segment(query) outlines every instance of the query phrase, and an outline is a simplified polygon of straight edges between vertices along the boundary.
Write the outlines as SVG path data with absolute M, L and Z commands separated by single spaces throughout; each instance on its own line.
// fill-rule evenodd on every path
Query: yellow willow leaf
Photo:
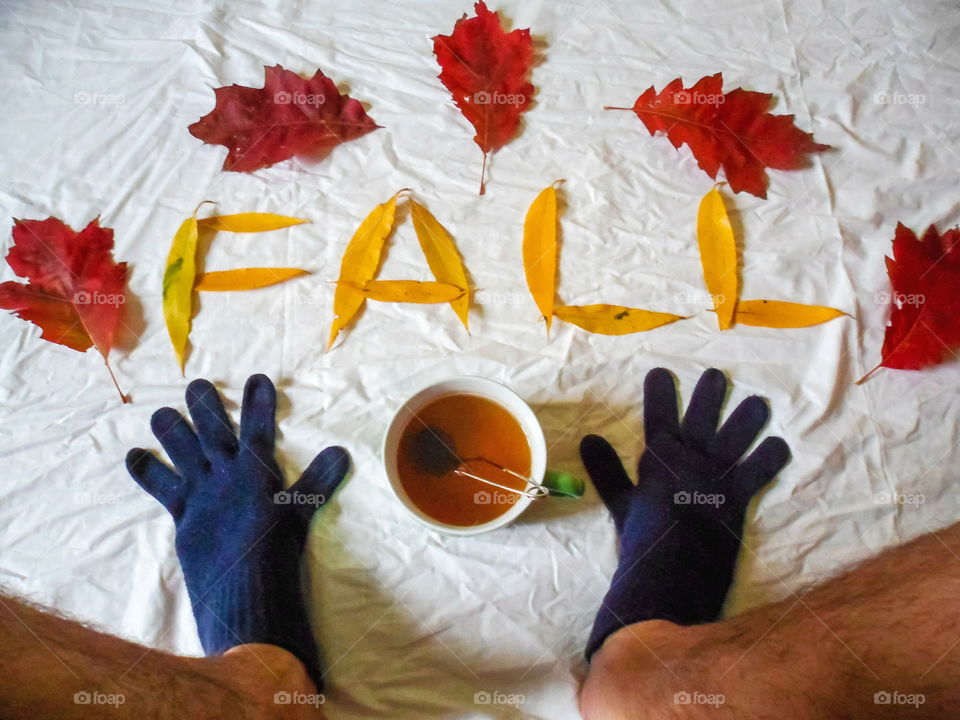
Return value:
M 183 221 L 173 239 L 164 271 L 162 296 L 163 312 L 170 338 L 183 374 L 185 359 L 185 350 L 191 324 L 193 292 L 196 270 L 196 252 L 198 236 L 198 223 L 194 215 Z
M 253 233 L 269 231 L 309 222 L 309 220 L 267 213 L 258 213 L 252 212 L 209 217 L 198 220 L 198 227 L 213 230 L 246 233 Z
M 393 228 L 398 192 L 386 202 L 376 206 L 364 220 L 355 232 L 343 254 L 338 285 L 335 294 L 333 307 L 334 317 L 328 343 L 328 349 L 332 346 L 339 332 L 350 323 L 364 302 L 365 296 L 343 282 L 348 282 L 361 284 L 374 278 L 380 264 L 384 243 Z
M 738 296 L 737 267 L 737 249 L 733 231 L 720 192 L 715 188 L 704 196 L 699 207 L 697 229 L 697 236 L 705 283 L 708 291 L 712 296 L 720 329 L 725 330 L 731 327 Z
M 430 268 L 438 282 L 445 282 L 465 289 L 467 285 L 466 273 L 459 254 L 451 237 L 446 230 L 424 206 L 411 199 L 411 211 L 414 227 L 423 252 Z M 462 296 L 449 303 L 467 330 L 470 298 L 465 291 Z
M 362 283 L 358 283 L 350 281 L 340 281 L 337 286 L 345 286 L 361 294 L 366 298 L 384 302 L 415 303 L 437 303 L 452 302 L 465 294 L 465 288 L 443 282 L 404 280 L 372 280 Z
M 650 330 L 689 317 L 621 306 L 605 304 L 579 306 L 561 306 L 555 308 L 554 313 L 558 318 L 590 332 L 608 335 L 621 335 Z
M 556 189 L 551 185 L 543 190 L 535 199 L 528 210 L 525 220 L 522 252 L 525 276 L 529 290 L 545 320 L 548 331 L 552 320 L 556 290 L 557 258 L 558 254 L 557 237 L 558 230 Z
M 293 278 L 309 274 L 309 271 L 300 268 L 264 267 L 207 272 L 198 276 L 194 287 L 197 291 L 209 292 L 214 291 L 235 291 L 250 290 L 269 286 L 281 283 Z
M 813 326 L 846 315 L 846 313 L 834 308 L 773 300 L 741 300 L 737 306 L 734 318 L 737 323 L 752 326 L 774 328 L 797 328 Z

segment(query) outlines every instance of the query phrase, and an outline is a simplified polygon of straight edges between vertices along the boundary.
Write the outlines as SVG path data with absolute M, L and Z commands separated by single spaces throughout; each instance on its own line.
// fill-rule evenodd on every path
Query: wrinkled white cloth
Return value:
M 184 386 L 165 332 L 160 302 L 162 268 L 174 230 L 201 200 L 214 200 L 218 212 L 268 211 L 307 217 L 313 223 L 261 236 L 220 234 L 205 251 L 204 267 L 302 266 L 314 275 L 261 291 L 203 295 L 193 327 L 187 377 L 209 377 L 236 403 L 247 375 L 265 371 L 281 388 L 279 453 L 292 478 L 326 444 L 348 446 L 355 465 L 351 479 L 315 525 L 308 552 L 314 620 L 329 670 L 327 710 L 332 718 L 576 718 L 583 645 L 615 564 L 614 530 L 592 487 L 582 501 L 541 500 L 509 529 L 469 539 L 440 536 L 418 525 L 393 497 L 379 462 L 379 445 L 391 413 L 417 388 L 448 375 L 479 374 L 504 382 L 532 403 L 547 433 L 551 467 L 582 473 L 576 444 L 588 431 L 607 435 L 633 467 L 642 448 L 640 389 L 645 371 L 662 364 L 677 373 L 685 400 L 703 368 L 717 365 L 735 381 L 730 406 L 752 392 L 768 397 L 774 414 L 768 430 L 788 439 L 794 460 L 760 499 L 748 526 L 729 613 L 783 597 L 887 546 L 957 519 L 957 362 L 920 373 L 882 370 L 861 387 L 852 383 L 877 363 L 887 314 L 884 262 L 895 225 L 952 227 L 960 221 L 960 12 L 954 2 L 784 0 L 500 3 L 504 23 L 533 31 L 541 58 L 531 77 L 538 90 L 521 135 L 491 159 L 486 196 L 477 197 L 481 157 L 468 126 L 439 82 L 430 39 L 472 8 L 469 2 L 145 2 L 0 1 L 1 198 L 7 217 L 59 217 L 78 229 L 97 216 L 116 232 L 116 258 L 131 263 L 128 329 L 111 362 L 134 404 L 121 406 L 100 360 L 38 339 L 38 329 L 4 313 L 0 321 L 0 584 L 144 644 L 184 653 L 200 652 L 166 513 L 127 477 L 121 460 L 130 446 L 157 448 L 147 421 L 160 405 L 182 408 Z M 682 75 L 687 84 L 722 70 L 727 91 L 739 86 L 776 95 L 776 109 L 834 149 L 812 157 L 805 171 L 771 173 L 768 199 L 738 195 L 727 203 L 742 242 L 742 295 L 836 306 L 854 315 L 813 329 L 782 331 L 743 327 L 720 333 L 707 306 L 694 234 L 698 201 L 713 185 L 686 149 L 675 150 L 628 112 L 603 111 L 604 105 L 629 106 L 642 91 Z M 455 237 L 478 295 L 468 336 L 448 306 L 370 304 L 332 352 L 324 352 L 341 253 L 370 208 L 403 187 L 410 187 Z M 382 129 L 336 149 L 321 163 L 290 161 L 250 175 L 220 172 L 226 149 L 199 143 L 185 128 L 214 107 L 213 87 L 262 84 L 262 65 L 278 64 L 305 75 L 321 69 L 362 102 Z M 605 302 L 695 315 L 692 319 L 632 337 L 603 337 L 557 322 L 549 338 L 524 284 L 520 248 L 523 216 L 538 191 L 565 177 L 559 297 L 567 304 Z M 405 212 L 380 278 L 430 278 Z

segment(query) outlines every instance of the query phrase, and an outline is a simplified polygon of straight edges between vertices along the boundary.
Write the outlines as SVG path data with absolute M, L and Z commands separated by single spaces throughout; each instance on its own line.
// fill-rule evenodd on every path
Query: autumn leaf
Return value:
M 918 370 L 941 363 L 947 358 L 956 356 L 954 349 L 960 346 L 960 293 L 956 290 L 960 284 L 960 228 L 949 229 L 941 235 L 932 224 L 919 241 L 912 230 L 898 223 L 893 241 L 893 258 L 886 257 L 886 268 L 892 287 L 889 297 L 890 321 L 886 329 L 879 365 L 856 383 L 861 384 L 880 367 L 910 370 Z
M 436 280 L 463 288 L 467 287 L 466 271 L 452 238 L 447 231 L 425 207 L 411 198 L 410 203 L 412 220 L 423 253 Z M 458 298 L 450 302 L 451 306 L 465 327 L 469 331 L 468 321 L 470 300 L 469 294 L 465 292 Z
M 436 281 L 402 280 L 375 280 L 383 255 L 385 242 L 393 230 L 397 204 L 402 195 L 411 192 L 407 187 L 397 193 L 385 203 L 379 205 L 368 215 L 355 232 L 343 254 L 334 302 L 334 318 L 327 349 L 332 346 L 340 331 L 348 325 L 367 299 L 389 302 L 434 303 L 449 302 L 467 329 L 469 308 L 466 272 L 452 238 L 446 230 L 424 206 L 409 197 L 412 218 L 422 250 Z
M 690 88 L 684 88 L 681 78 L 674 79 L 658 94 L 652 86 L 640 95 L 632 108 L 605 107 L 614 110 L 633 110 L 653 136 L 657 132 L 664 132 L 676 149 L 685 144 L 690 148 L 700 167 L 714 180 L 721 166 L 734 193 L 744 191 L 762 198 L 766 197 L 767 178 L 766 169 L 791 170 L 801 168 L 805 163 L 807 154 L 825 150 L 830 147 L 815 142 L 812 135 L 796 128 L 793 115 L 774 115 L 768 112 L 773 95 L 738 88 L 728 93 L 722 91 L 722 73 L 703 78 Z
M 739 300 L 739 287 L 737 275 L 738 251 L 735 237 L 720 192 L 715 188 L 704 196 L 699 207 L 697 231 L 699 248 L 705 283 L 713 301 L 721 331 L 728 329 L 736 322 L 751 326 L 783 329 L 810 327 L 848 314 L 834 308 L 767 299 L 749 300 Z
M 186 348 L 192 323 L 194 291 L 242 291 L 270 286 L 307 274 L 306 270 L 295 268 L 246 268 L 222 271 L 213 271 L 197 276 L 197 248 L 201 228 L 209 232 L 226 231 L 244 233 L 256 233 L 284 228 L 308 222 L 304 219 L 268 213 L 242 213 L 197 219 L 196 215 L 202 202 L 191 216 L 182 222 L 172 241 L 164 269 L 162 299 L 163 313 L 169 336 L 182 374 L 185 370 Z
M 495 152 L 508 143 L 516 134 L 522 113 L 529 109 L 534 87 L 527 79 L 533 60 L 532 40 L 528 29 L 516 29 L 508 33 L 502 29 L 499 17 L 481 1 L 475 4 L 476 16 L 469 18 L 465 15 L 456 22 L 451 35 L 434 36 L 434 53 L 441 68 L 439 79 L 451 94 L 456 105 L 475 130 L 474 140 L 483 152 L 483 165 L 481 171 L 480 196 L 485 193 L 485 174 L 488 154 Z
M 162 307 L 168 333 L 176 355 L 181 373 L 185 371 L 185 353 L 191 325 L 193 306 L 193 296 L 196 274 L 196 252 L 198 240 L 198 223 L 195 214 L 182 222 L 172 241 L 164 270 L 162 290 Z
M 94 346 L 102 356 L 115 386 L 124 404 L 130 400 L 120 389 L 109 363 L 108 358 L 126 300 L 127 263 L 116 263 L 113 258 L 113 230 L 101 226 L 96 218 L 78 233 L 57 218 L 51 217 L 45 220 L 14 220 L 13 244 L 6 257 L 7 263 L 18 276 L 27 280 L 27 284 L 11 281 L 0 283 L 0 307 L 10 311 L 41 328 L 41 338 L 83 352 Z
M 720 192 L 715 188 L 704 196 L 699 206 L 697 226 L 697 238 L 706 287 L 712 298 L 717 315 L 720 330 L 726 330 L 731 327 L 738 298 L 737 249 L 733 230 Z
M 222 291 L 242 291 L 262 288 L 278 284 L 294 278 L 310 274 L 309 271 L 299 268 L 271 267 L 260 267 L 208 272 L 197 276 L 195 282 L 194 289 L 201 292 Z
M 848 314 L 834 308 L 773 300 L 758 299 L 738 301 L 734 318 L 735 322 L 749 326 L 784 329 L 811 327 Z
M 266 213 L 251 212 L 227 215 L 206 217 L 198 220 L 198 227 L 209 229 L 213 231 L 227 231 L 237 233 L 256 233 L 284 228 L 310 222 L 305 219 Z
M 398 196 L 407 190 L 401 190 L 384 203 L 377 205 L 368 215 L 357 229 L 347 246 L 342 258 L 339 280 L 335 294 L 333 306 L 334 318 L 328 342 L 328 349 L 332 347 L 340 331 L 350 323 L 365 301 L 364 295 L 345 283 L 361 284 L 374 278 L 380 266 L 384 244 L 393 229 Z
M 608 335 L 621 335 L 650 330 L 687 317 L 668 313 L 655 312 L 636 308 L 605 304 L 595 304 L 580 306 L 562 306 L 554 308 L 554 314 L 563 321 L 570 323 L 590 332 Z
M 346 286 L 359 293 L 368 299 L 385 302 L 404 303 L 419 303 L 426 304 L 451 302 L 465 295 L 465 288 L 444 282 L 407 280 L 370 280 L 362 283 L 347 281 L 339 281 L 337 285 Z
M 319 70 L 308 80 L 278 65 L 265 68 L 265 81 L 263 89 L 236 85 L 214 89 L 216 104 L 214 110 L 187 128 L 192 135 L 207 144 L 224 145 L 229 151 L 223 166 L 224 171 L 251 172 L 297 156 L 314 155 L 361 136 L 378 128 L 357 100 L 339 92 L 333 81 Z
M 528 287 L 545 321 L 548 333 L 554 311 L 558 254 L 558 240 L 557 193 L 554 184 L 540 192 L 529 208 L 525 219 L 522 249 L 524 271 Z

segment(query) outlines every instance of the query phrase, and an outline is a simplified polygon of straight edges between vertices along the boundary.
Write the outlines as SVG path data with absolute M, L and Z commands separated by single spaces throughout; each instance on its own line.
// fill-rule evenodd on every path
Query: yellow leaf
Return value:
M 426 208 L 411 198 L 411 214 L 417 236 L 430 268 L 438 282 L 448 283 L 466 289 L 467 281 L 465 270 L 459 254 L 451 237 L 447 231 Z M 467 330 L 470 299 L 465 291 L 459 298 L 450 302 L 451 306 Z
M 198 234 L 198 222 L 195 215 L 183 221 L 173 239 L 164 271 L 162 296 L 163 312 L 169 334 L 182 374 L 184 370 L 185 358 L 184 354 L 191 324 L 193 291 L 196 271 L 196 253 Z
M 580 306 L 561 306 L 555 308 L 554 313 L 557 317 L 590 332 L 608 335 L 621 335 L 645 331 L 668 324 L 688 317 L 621 306 L 605 304 L 595 304 Z
M 258 213 L 252 212 L 209 217 L 198 220 L 198 227 L 212 230 L 247 233 L 252 233 L 269 231 L 309 222 L 308 220 L 267 213 Z
M 364 302 L 365 296 L 342 281 L 361 284 L 374 278 L 380 265 L 384 243 L 394 225 L 397 198 L 402 190 L 387 201 L 374 208 L 354 233 L 342 257 L 339 281 L 333 303 L 334 318 L 328 342 L 328 349 L 332 346 L 339 332 L 350 323 Z
M 278 284 L 290 279 L 308 274 L 307 270 L 296 268 L 265 267 L 263 268 L 248 268 L 204 273 L 198 276 L 194 288 L 198 291 L 238 291 L 255 289 Z
M 524 270 L 528 287 L 540 311 L 545 319 L 548 332 L 554 312 L 558 250 L 557 241 L 558 228 L 557 213 L 557 190 L 551 185 L 543 190 L 534 200 L 526 215 L 522 250 Z
M 816 325 L 848 314 L 834 308 L 773 300 L 741 300 L 736 307 L 735 322 L 750 326 L 774 328 L 798 328 Z
M 347 287 L 360 293 L 368 299 L 386 302 L 415 303 L 435 303 L 452 302 L 465 294 L 465 288 L 443 282 L 404 280 L 371 280 L 363 283 L 348 281 L 339 281 L 338 285 Z
M 720 192 L 715 188 L 704 196 L 699 207 L 697 230 L 698 243 L 706 287 L 713 299 L 720 329 L 725 330 L 731 327 L 738 296 L 737 261 L 737 249 L 733 231 Z

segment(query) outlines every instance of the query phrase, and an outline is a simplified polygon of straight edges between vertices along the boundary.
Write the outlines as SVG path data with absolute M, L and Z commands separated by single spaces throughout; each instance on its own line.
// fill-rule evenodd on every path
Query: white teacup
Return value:
M 382 449 L 382 456 L 386 475 L 396 495 L 407 510 L 421 523 L 437 531 L 463 536 L 476 535 L 508 525 L 520 515 L 532 501 L 531 497 L 520 495 L 506 512 L 485 523 L 471 526 L 452 525 L 437 520 L 420 510 L 408 496 L 400 480 L 397 464 L 399 442 L 405 428 L 417 412 L 426 405 L 441 396 L 453 394 L 468 394 L 483 397 L 496 403 L 509 412 L 521 426 L 529 444 L 531 460 L 530 478 L 538 482 L 542 480 L 546 471 L 546 444 L 542 429 L 533 411 L 516 393 L 498 382 L 478 376 L 460 376 L 447 379 L 431 385 L 417 392 L 402 405 L 392 419 L 385 434 Z

